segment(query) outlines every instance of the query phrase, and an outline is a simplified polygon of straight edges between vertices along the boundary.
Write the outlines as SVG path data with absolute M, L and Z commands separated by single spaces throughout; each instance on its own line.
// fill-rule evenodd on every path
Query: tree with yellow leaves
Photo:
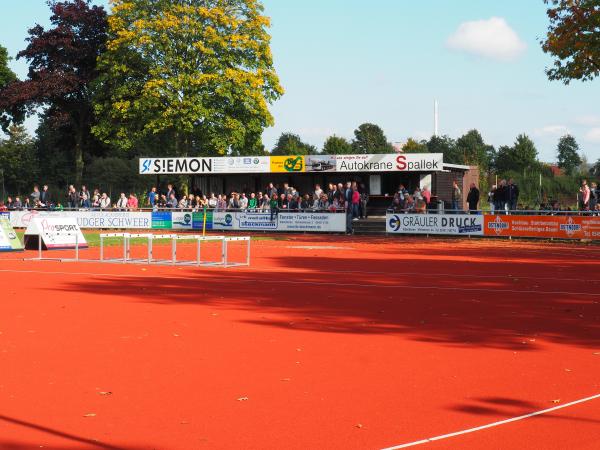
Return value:
M 271 22 L 263 13 L 263 7 L 259 0 L 113 0 L 112 14 L 109 18 L 109 39 L 106 52 L 100 57 L 99 65 L 101 69 L 95 106 L 98 122 L 93 131 L 103 141 L 123 150 L 151 151 L 155 155 L 223 155 L 228 153 L 249 154 L 262 151 L 261 135 L 264 128 L 273 125 L 273 118 L 267 107 L 284 93 L 274 70 L 268 31 Z

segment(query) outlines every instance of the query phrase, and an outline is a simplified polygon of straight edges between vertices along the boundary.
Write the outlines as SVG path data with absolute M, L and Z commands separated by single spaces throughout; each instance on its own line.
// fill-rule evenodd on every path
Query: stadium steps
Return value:
M 353 222 L 353 234 L 356 235 L 386 235 L 386 221 L 385 217 L 374 217 L 372 218 L 362 219 Z

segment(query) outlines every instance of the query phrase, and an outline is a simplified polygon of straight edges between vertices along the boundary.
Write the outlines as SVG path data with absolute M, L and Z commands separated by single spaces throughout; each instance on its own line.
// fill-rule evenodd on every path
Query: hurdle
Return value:
M 166 234 L 168 235 L 148 234 L 112 233 L 105 233 L 100 235 L 100 262 L 105 263 L 139 264 L 156 265 L 201 266 L 206 266 L 237 267 L 250 265 L 250 237 L 237 237 Z M 123 254 L 122 258 L 105 258 L 105 239 L 109 238 L 122 238 L 123 246 Z M 202 260 L 202 244 L 208 242 L 221 242 L 221 259 L 217 261 Z M 154 240 L 171 240 L 171 259 L 155 259 L 153 250 L 154 246 Z M 229 245 L 233 242 L 247 242 L 245 260 L 240 262 L 235 262 L 229 261 Z M 187 260 L 178 259 L 178 241 L 195 241 L 196 245 L 195 259 Z M 147 258 L 131 258 L 131 239 L 142 238 L 147 239 Z
M 31 258 L 23 258 L 24 261 L 47 261 L 70 262 L 75 262 L 82 261 L 79 256 L 80 249 L 80 245 L 78 233 L 73 233 L 67 232 L 65 233 L 57 232 L 53 235 L 58 237 L 62 236 L 66 236 L 70 237 L 74 235 L 75 243 L 74 247 L 69 246 L 64 248 L 56 248 L 56 250 L 74 250 L 75 253 L 73 258 L 49 258 L 43 256 L 43 240 L 41 235 L 38 235 L 38 249 L 37 247 L 38 256 Z M 88 249 L 87 244 L 83 249 Z

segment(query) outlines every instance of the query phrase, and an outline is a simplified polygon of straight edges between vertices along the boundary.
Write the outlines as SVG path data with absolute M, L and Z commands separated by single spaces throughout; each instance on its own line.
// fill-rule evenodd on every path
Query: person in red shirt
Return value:
M 135 194 L 131 192 L 127 201 L 127 209 L 130 210 L 136 210 L 138 207 L 138 200 Z

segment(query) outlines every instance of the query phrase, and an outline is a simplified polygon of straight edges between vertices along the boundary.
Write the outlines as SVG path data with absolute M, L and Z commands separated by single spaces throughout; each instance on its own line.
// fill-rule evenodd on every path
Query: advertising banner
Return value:
M 304 156 L 301 156 L 270 156 L 270 173 L 296 173 L 305 172 Z
M 255 156 L 253 157 L 236 157 L 212 158 L 213 162 L 212 173 L 230 174 L 241 173 L 269 173 L 270 169 L 270 157 L 259 157 Z
M 0 214 L 0 252 L 11 251 L 18 251 L 23 250 L 23 246 L 21 242 L 17 236 L 10 222 L 8 215 Z
M 273 231 L 292 232 L 346 232 L 346 214 L 338 214 L 311 212 L 282 212 L 272 217 L 270 212 L 249 212 L 215 212 L 213 219 L 213 229 L 218 230 Z
M 388 214 L 386 218 L 386 229 L 387 233 L 396 234 L 420 234 L 443 235 L 453 235 L 462 236 L 469 235 L 482 236 L 484 233 L 483 229 L 484 219 L 482 215 L 468 215 L 464 214 L 448 215 L 426 214 Z
M 192 214 L 192 225 L 193 229 L 197 230 L 201 230 L 205 228 L 207 230 L 213 230 L 213 211 L 207 209 L 205 213 L 204 211 L 196 212 Z M 204 217 L 206 213 L 206 222 Z
M 600 240 L 600 217 L 596 216 L 568 216 L 564 215 L 556 216 L 532 216 L 510 215 L 489 215 L 485 217 L 485 236 L 525 237 L 565 239 L 583 239 Z
M 337 155 L 336 160 L 336 170 L 339 172 L 390 172 L 439 171 L 443 170 L 443 154 L 376 154 L 374 155 Z
M 31 210 L 27 211 L 10 211 L 10 220 L 13 227 L 18 228 L 27 228 L 34 218 L 53 217 L 64 217 L 75 218 L 80 228 L 104 229 L 151 229 L 151 212 L 115 211 L 46 211 Z
M 172 216 L 171 212 L 165 211 L 158 212 L 152 212 L 151 214 L 152 226 L 151 224 L 152 229 L 171 229 L 173 225 L 172 220 Z
M 192 223 L 192 212 L 186 212 L 174 211 L 171 213 L 172 223 L 172 229 L 179 230 L 190 230 L 193 228 Z
M 31 249 L 38 249 L 38 239 L 42 239 L 42 247 L 45 249 L 64 249 L 75 248 L 78 244 L 79 248 L 88 248 L 88 246 L 79 226 L 74 218 L 62 217 L 36 217 L 30 223 L 25 232 L 24 238 L 26 248 Z
M 308 155 L 249 157 L 179 158 L 139 158 L 139 174 L 218 174 L 269 173 L 337 172 L 434 172 L 443 170 L 443 153 L 433 154 L 429 153 L 419 154 L 395 154 L 347 155 Z

